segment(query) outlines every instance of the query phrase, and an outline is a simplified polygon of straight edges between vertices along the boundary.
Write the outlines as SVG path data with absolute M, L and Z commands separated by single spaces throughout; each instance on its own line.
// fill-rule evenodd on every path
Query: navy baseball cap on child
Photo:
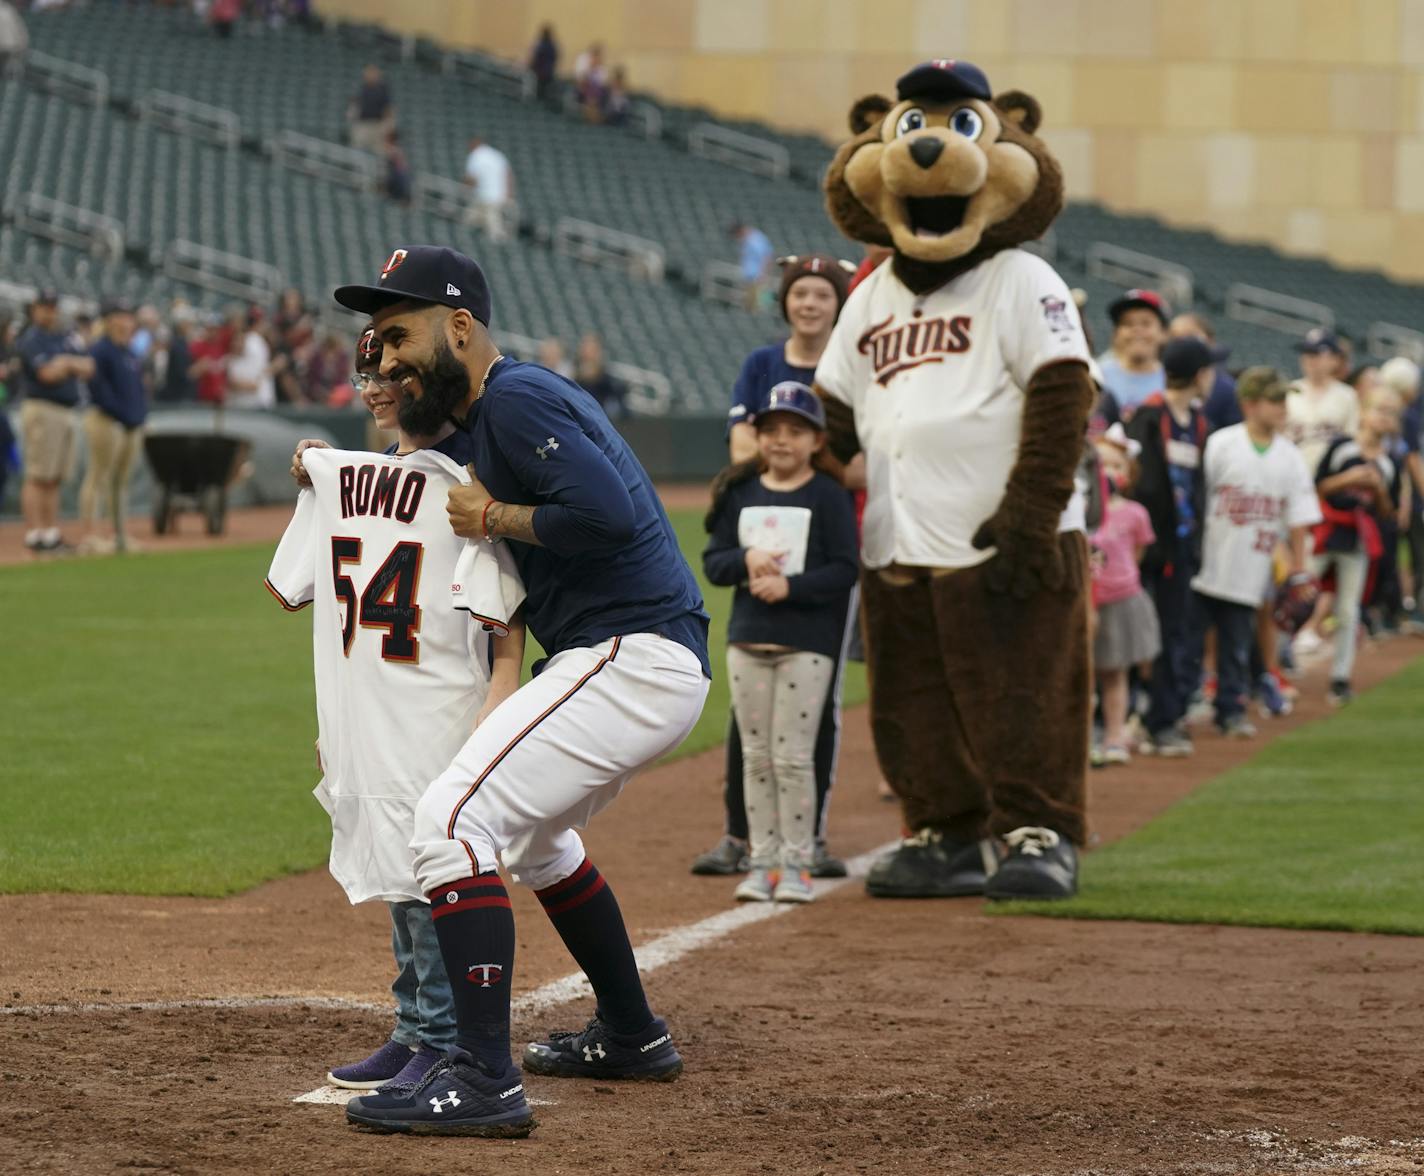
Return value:
M 433 246 L 413 246 L 393 250 L 382 267 L 377 285 L 345 285 L 334 290 L 335 301 L 348 308 L 369 315 L 395 303 L 407 299 L 465 309 L 485 326 L 489 325 L 492 307 L 488 283 L 479 265 L 470 258 L 452 249 Z
M 759 406 L 754 421 L 769 413 L 786 412 L 799 416 L 811 423 L 816 429 L 824 431 L 826 427 L 824 408 L 818 396 L 807 385 L 794 381 L 784 381 L 773 386 Z

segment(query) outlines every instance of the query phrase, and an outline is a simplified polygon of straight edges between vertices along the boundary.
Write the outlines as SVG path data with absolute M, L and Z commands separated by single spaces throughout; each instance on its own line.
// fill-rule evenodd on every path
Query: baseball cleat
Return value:
M 956 897 L 982 895 L 989 875 L 996 866 L 997 852 L 989 840 L 965 842 L 949 838 L 937 831 L 927 827 L 904 839 L 897 848 L 874 863 L 866 879 L 866 891 L 874 897 Z
M 523 1068 L 529 1072 L 550 1077 L 579 1077 L 652 1081 L 672 1081 L 683 1071 L 683 1062 L 673 1043 L 666 1022 L 657 1017 L 644 1031 L 631 1035 L 616 1033 L 596 1014 L 581 1031 L 552 1033 L 547 1040 L 529 1043 L 523 1055 Z
M 412 1087 L 358 1096 L 347 1102 L 347 1120 L 353 1125 L 379 1133 L 514 1138 L 527 1137 L 537 1124 L 525 1098 L 522 1075 L 511 1062 L 497 1074 L 461 1050 L 452 1050 Z
M 697 856 L 692 865 L 691 871 L 694 875 L 713 876 L 721 876 L 745 873 L 750 867 L 746 843 L 728 835 L 723 837 L 713 849 Z
M 413 1052 L 410 1047 L 393 1040 L 389 1040 L 364 1060 L 332 1068 L 326 1076 L 329 1083 L 342 1088 L 357 1090 L 373 1090 L 396 1077 L 412 1060 Z
M 1058 899 L 1072 897 L 1077 891 L 1077 855 L 1073 844 L 1054 830 L 1040 827 L 1021 827 L 1006 834 L 1004 840 L 1008 848 L 1008 855 L 989 881 L 985 893 L 990 900 Z

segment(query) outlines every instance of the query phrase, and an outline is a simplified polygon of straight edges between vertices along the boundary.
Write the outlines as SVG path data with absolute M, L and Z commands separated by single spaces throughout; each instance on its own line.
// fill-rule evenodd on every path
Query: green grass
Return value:
M 1083 859 L 1080 897 L 1060 904 L 1017 904 L 1001 913 L 1424 934 L 1424 721 L 1424 661 L 1416 661 L 1399 675 L 1364 694 L 1344 712 L 1299 729 L 1265 747 L 1257 757 L 1215 779 L 1127 838 Z
M 310 612 L 290 616 L 279 610 L 261 584 L 273 549 L 268 545 L 0 568 L 0 614 L 8 618 L 4 658 L 6 696 L 0 704 L 0 894 L 43 891 L 225 895 L 325 861 L 330 825 L 309 791 L 316 781 L 311 750 L 316 727 L 311 667 Z M 714 681 L 704 714 L 679 754 L 702 750 L 723 740 L 727 709 L 722 650 L 731 593 L 705 587 L 712 623 Z M 697 511 L 673 513 L 680 541 L 697 569 L 703 540 Z M 865 698 L 861 666 L 847 673 L 846 703 Z

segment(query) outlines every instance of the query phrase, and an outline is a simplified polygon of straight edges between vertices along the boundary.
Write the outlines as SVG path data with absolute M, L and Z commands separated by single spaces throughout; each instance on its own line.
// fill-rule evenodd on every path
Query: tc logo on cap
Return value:
M 957 63 L 955 59 L 936 59 L 931 62 L 933 67 L 942 70 L 953 70 Z
M 387 260 L 381 270 L 380 278 L 383 280 L 388 276 L 406 260 L 408 250 L 404 249 L 395 249 Z

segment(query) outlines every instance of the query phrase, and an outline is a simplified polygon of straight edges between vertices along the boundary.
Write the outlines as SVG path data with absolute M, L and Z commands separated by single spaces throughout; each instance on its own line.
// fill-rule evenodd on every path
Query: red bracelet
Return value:
M 491 499 L 487 503 L 482 513 L 481 527 L 483 536 L 487 541 L 492 539 L 488 529 L 487 517 L 491 507 L 496 504 L 495 500 Z

